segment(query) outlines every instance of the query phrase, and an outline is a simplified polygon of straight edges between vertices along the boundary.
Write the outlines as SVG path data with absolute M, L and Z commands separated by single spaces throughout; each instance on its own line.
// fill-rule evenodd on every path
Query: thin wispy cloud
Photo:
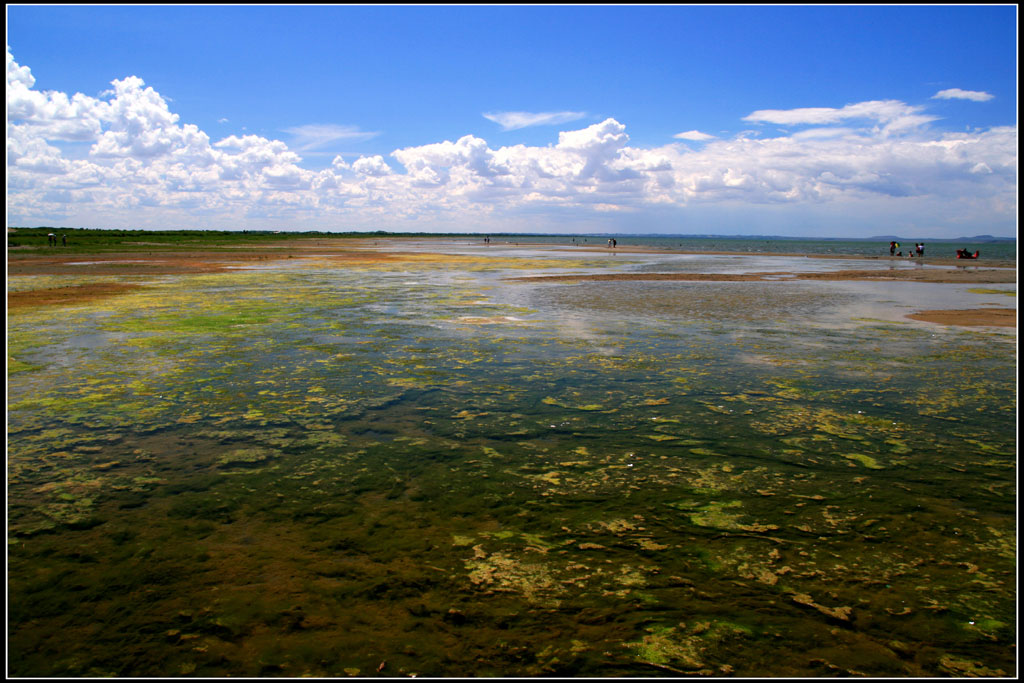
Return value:
M 885 122 L 889 122 L 908 117 L 922 118 L 917 114 L 923 109 L 919 106 L 912 106 L 896 100 L 875 100 L 851 104 L 838 108 L 823 107 L 801 108 L 785 110 L 758 110 L 741 119 L 745 121 L 792 125 L 802 124 L 821 125 L 835 123 L 845 120 L 862 118 Z
M 805 125 L 825 126 L 851 120 L 861 119 L 872 121 L 881 126 L 884 134 L 898 134 L 919 128 L 939 119 L 938 117 L 922 113 L 925 107 L 912 105 L 896 100 L 874 100 L 845 105 L 840 108 L 822 107 L 800 108 L 785 110 L 756 110 L 741 120 L 759 123 L 770 123 L 784 126 Z
M 328 124 L 308 124 L 283 130 L 294 137 L 293 149 L 298 152 L 313 150 L 324 147 L 338 141 L 361 141 L 370 139 L 378 135 L 378 132 L 363 131 L 355 126 Z
M 673 136 L 673 138 L 694 141 L 705 141 L 715 139 L 715 136 L 701 132 L 697 130 L 692 130 L 679 133 Z
M 989 101 L 995 96 L 982 91 L 971 91 L 958 88 L 952 88 L 940 91 L 931 97 L 934 99 L 961 99 L 979 102 Z
M 495 112 L 483 113 L 484 117 L 498 124 L 506 131 L 541 125 L 555 125 L 582 119 L 587 115 L 583 112 L 562 111 L 564 112 L 543 112 L 539 113 L 523 112 Z

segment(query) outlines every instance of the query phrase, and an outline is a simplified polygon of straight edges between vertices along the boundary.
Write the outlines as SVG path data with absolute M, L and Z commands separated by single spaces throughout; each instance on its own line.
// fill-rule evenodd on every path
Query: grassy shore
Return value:
M 110 230 L 71 228 L 37 227 L 9 229 L 7 239 L 8 249 L 20 253 L 51 253 L 55 250 L 71 253 L 170 250 L 219 249 L 233 249 L 241 247 L 271 247 L 283 245 L 294 240 L 327 239 L 332 241 L 381 236 L 386 233 L 321 233 L 316 231 L 298 232 L 253 231 L 181 230 L 152 231 L 148 230 Z M 51 234 L 57 237 L 58 246 L 51 245 L 46 238 Z

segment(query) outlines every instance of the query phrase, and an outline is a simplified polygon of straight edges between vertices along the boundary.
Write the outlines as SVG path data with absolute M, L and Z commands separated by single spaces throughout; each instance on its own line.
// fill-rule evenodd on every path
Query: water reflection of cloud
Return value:
M 480 325 L 495 324 L 516 324 L 529 322 L 526 320 L 512 316 L 461 316 L 455 320 L 459 323 Z
M 568 316 L 558 318 L 554 326 L 555 332 L 563 338 L 577 342 L 583 341 L 592 345 L 592 351 L 601 355 L 609 357 L 621 355 L 621 349 L 607 345 L 607 335 L 597 331 L 582 319 Z

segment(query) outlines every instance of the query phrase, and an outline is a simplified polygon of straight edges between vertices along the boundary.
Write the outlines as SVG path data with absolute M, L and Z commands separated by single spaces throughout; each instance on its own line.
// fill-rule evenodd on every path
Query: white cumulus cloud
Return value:
M 389 156 L 366 155 L 348 163 L 338 155 L 327 169 L 304 169 L 302 157 L 338 140 L 362 139 L 372 134 L 350 126 L 319 125 L 291 128 L 288 142 L 255 135 L 234 135 L 214 141 L 196 125 L 180 121 L 164 97 L 133 75 L 112 81 L 111 91 L 100 98 L 37 90 L 29 68 L 17 64 L 8 51 L 7 206 L 11 224 L 42 224 L 59 219 L 98 227 L 192 225 L 242 228 L 267 224 L 346 229 L 428 229 L 470 226 L 521 226 L 556 231 L 568 215 L 580 220 L 643 215 L 643 211 L 721 206 L 774 207 L 844 206 L 915 201 L 937 221 L 953 206 L 976 206 L 986 220 L 1012 221 L 1016 216 L 1017 128 L 1012 126 L 953 133 L 936 132 L 926 125 L 934 119 L 917 106 L 891 100 L 867 101 L 842 107 L 755 111 L 743 120 L 801 127 L 797 132 L 716 137 L 693 130 L 674 136 L 678 141 L 653 148 L 633 144 L 624 123 L 612 118 L 577 129 L 559 130 L 557 144 L 493 146 L 475 135 L 395 149 Z M 493 115 L 503 126 L 554 124 L 582 117 L 579 113 L 521 114 Z M 701 141 L 691 147 L 679 141 Z
M 391 175 L 393 172 L 381 155 L 375 155 L 370 157 L 362 157 L 353 163 L 350 167 L 356 172 L 367 176 L 380 177 Z

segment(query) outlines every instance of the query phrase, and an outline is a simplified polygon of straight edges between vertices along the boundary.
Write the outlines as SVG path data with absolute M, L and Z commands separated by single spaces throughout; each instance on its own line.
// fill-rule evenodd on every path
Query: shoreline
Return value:
M 533 242 L 523 241 L 519 242 L 494 242 L 490 244 L 479 243 L 485 247 L 509 247 L 541 249 L 559 251 L 614 254 L 618 253 L 641 254 L 657 254 L 727 256 L 749 256 L 826 259 L 872 260 L 937 265 L 955 265 L 967 267 L 980 266 L 1002 268 L 1016 268 L 1016 260 L 1000 259 L 985 260 L 985 258 L 964 260 L 951 256 L 926 256 L 921 257 L 856 254 L 758 251 L 728 250 L 700 250 L 677 248 L 658 248 L 639 246 L 621 245 L 612 248 L 598 245 L 582 245 Z M 400 238 L 413 240 L 418 238 Z

